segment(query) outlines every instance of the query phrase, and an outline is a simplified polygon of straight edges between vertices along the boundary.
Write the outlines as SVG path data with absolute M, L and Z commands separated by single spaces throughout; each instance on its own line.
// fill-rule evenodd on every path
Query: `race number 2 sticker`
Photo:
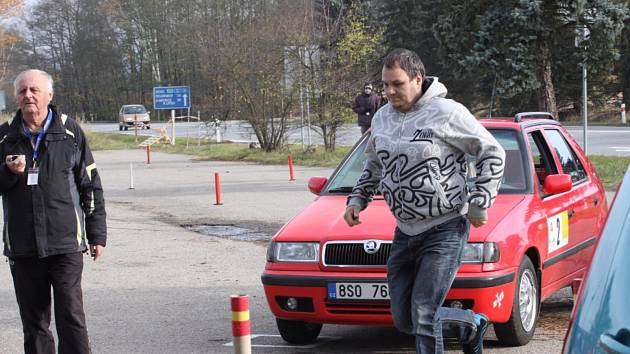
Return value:
M 550 253 L 562 247 L 568 243 L 569 234 L 568 219 L 568 215 L 567 210 L 563 212 L 555 215 L 547 219 L 548 229 L 548 252 Z

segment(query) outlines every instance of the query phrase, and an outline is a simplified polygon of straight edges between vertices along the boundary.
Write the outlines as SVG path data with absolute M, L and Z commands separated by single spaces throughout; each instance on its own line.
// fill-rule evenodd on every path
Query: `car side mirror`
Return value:
M 568 191 L 572 188 L 572 184 L 571 177 L 567 174 L 556 174 L 552 175 L 545 176 L 543 187 L 543 192 L 548 195 L 560 194 Z
M 326 177 L 315 176 L 317 177 L 311 177 L 308 182 L 308 187 L 310 192 L 316 195 L 320 195 L 321 192 L 328 180 Z
M 151 112 L 152 111 L 147 111 L 148 116 Z

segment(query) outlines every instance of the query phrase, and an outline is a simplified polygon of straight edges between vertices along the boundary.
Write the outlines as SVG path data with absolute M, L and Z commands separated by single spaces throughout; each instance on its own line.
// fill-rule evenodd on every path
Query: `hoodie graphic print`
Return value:
M 378 111 L 372 122 L 372 132 L 366 149 L 367 159 L 363 172 L 348 199 L 348 204 L 364 208 L 379 189 L 397 221 L 397 225 L 401 231 L 409 235 L 416 235 L 459 215 L 466 214 L 473 217 L 484 216 L 496 197 L 503 174 L 505 152 L 496 140 L 463 105 L 446 98 L 447 88 L 435 78 L 425 78 L 431 84 L 408 113 L 400 113 L 388 104 Z M 466 155 L 476 156 L 477 179 L 471 189 L 467 188 L 468 165 Z

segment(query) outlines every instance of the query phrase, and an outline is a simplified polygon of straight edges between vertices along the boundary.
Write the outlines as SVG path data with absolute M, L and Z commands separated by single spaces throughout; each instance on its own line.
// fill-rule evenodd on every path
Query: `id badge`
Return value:
M 39 169 L 36 167 L 32 168 L 29 168 L 28 170 L 27 185 L 31 186 L 32 185 L 38 185 L 38 175 Z

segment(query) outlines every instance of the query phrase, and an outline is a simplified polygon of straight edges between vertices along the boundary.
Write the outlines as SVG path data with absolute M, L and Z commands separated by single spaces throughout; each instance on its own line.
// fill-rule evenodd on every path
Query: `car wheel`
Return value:
M 288 320 L 277 318 L 276 319 L 277 326 L 281 336 L 287 343 L 302 345 L 312 343 L 318 336 L 323 326 L 322 324 L 313 323 L 309 323 L 302 321 Z
M 540 303 L 539 292 L 539 285 L 537 273 L 529 257 L 525 256 L 519 268 L 518 275 L 510 319 L 507 323 L 494 323 L 495 332 L 501 344 L 509 346 L 521 346 L 526 344 L 530 341 L 534 334 L 538 317 Z
M 148 125 L 146 125 L 146 129 L 149 130 L 150 128 L 150 126 Z

